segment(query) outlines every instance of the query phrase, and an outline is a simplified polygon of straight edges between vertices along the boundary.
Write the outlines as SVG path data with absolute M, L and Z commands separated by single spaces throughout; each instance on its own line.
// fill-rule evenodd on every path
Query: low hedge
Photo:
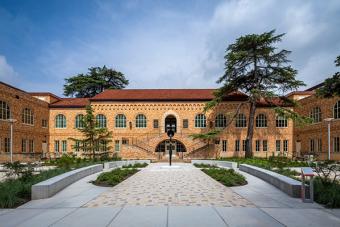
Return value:
M 196 163 L 193 164 L 193 165 L 198 168 L 219 168 L 217 166 L 208 164 Z
M 122 166 L 122 168 L 144 168 L 149 165 L 146 163 L 137 163 L 133 165 L 131 164 Z
M 236 172 L 232 169 L 215 168 L 211 168 L 209 169 L 201 169 L 202 171 L 211 177 L 224 185 L 228 187 L 245 185 L 248 183 L 247 182 L 244 176 Z
M 96 180 L 92 182 L 94 184 L 98 186 L 103 186 L 110 187 L 114 186 L 118 184 L 126 179 L 139 171 L 138 169 L 134 168 L 130 169 L 126 168 L 118 168 L 108 172 L 106 172 L 99 175 Z

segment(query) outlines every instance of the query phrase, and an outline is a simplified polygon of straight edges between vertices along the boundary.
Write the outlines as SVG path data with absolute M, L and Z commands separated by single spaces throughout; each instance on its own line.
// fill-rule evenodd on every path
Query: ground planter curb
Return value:
M 86 167 L 81 168 L 67 172 L 57 176 L 51 178 L 34 185 L 32 185 L 31 192 L 32 190 L 31 195 L 32 200 L 49 198 L 56 194 L 58 192 L 62 190 L 69 185 L 79 180 L 80 179 L 95 173 L 97 173 L 103 170 L 103 164 L 96 164 L 98 165 L 93 165 Z
M 224 167 L 236 169 L 237 168 L 237 164 L 236 162 L 224 161 L 208 160 L 191 160 L 191 163 L 194 164 L 203 164 L 212 165 L 220 167 Z
M 137 164 L 141 164 L 145 163 L 149 164 L 152 162 L 149 160 L 125 160 L 123 161 L 118 161 L 108 162 L 104 163 L 104 168 L 105 170 L 113 168 L 117 168 L 127 165 L 133 165 L 139 163 Z
M 261 168 L 254 166 L 245 164 L 241 164 L 239 168 L 240 170 L 257 177 L 271 184 L 290 196 L 292 197 L 299 198 L 301 197 L 301 182 L 298 181 L 286 176 L 276 173 L 272 171 Z

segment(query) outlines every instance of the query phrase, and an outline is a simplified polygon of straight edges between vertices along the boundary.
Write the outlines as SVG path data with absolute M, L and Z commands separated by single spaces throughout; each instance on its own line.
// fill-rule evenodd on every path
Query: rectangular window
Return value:
M 159 123 L 158 119 L 154 119 L 153 122 L 153 127 L 155 128 L 159 128 Z
M 235 151 L 240 151 L 240 140 L 235 140 Z
M 27 151 L 27 146 L 26 139 L 22 139 L 22 153 L 26 153 Z
M 188 128 L 189 124 L 188 121 L 188 119 L 183 119 L 183 128 Z
M 319 139 L 317 141 L 318 152 L 322 152 L 322 141 L 323 140 Z
M 288 152 L 288 140 L 284 140 L 283 143 L 283 150 L 284 152 Z
M 118 152 L 120 151 L 120 141 L 119 140 L 115 140 L 115 151 Z
M 55 141 L 54 142 L 54 149 L 55 153 L 59 153 L 60 142 L 57 140 Z
M 334 137 L 334 145 L 333 143 L 334 147 L 333 145 L 334 149 L 334 152 L 340 152 L 340 137 Z
M 276 140 L 276 151 L 279 152 L 281 151 L 281 141 L 280 140 Z
M 100 148 L 100 142 L 98 140 L 94 142 L 95 146 L 95 149 L 93 149 L 97 152 L 99 152 Z
M 255 142 L 256 142 L 255 146 L 256 145 L 255 147 L 257 152 L 261 151 L 260 150 L 260 140 L 256 140 Z
M 227 151 L 227 140 L 222 140 L 222 151 L 225 152 Z
M 314 139 L 310 139 L 310 152 L 315 152 L 315 143 Z
M 246 151 L 246 140 L 242 140 L 242 151 Z
M 66 153 L 67 151 L 67 141 L 66 140 L 62 140 L 62 153 Z
M 29 152 L 32 153 L 34 152 L 34 140 L 29 140 Z
M 77 152 L 79 152 L 80 148 L 79 147 L 81 142 L 79 141 L 75 141 L 75 145 L 74 150 Z
M 10 138 L 5 138 L 4 141 L 4 151 L 8 153 L 10 152 Z
M 43 128 L 47 128 L 47 120 L 46 119 L 42 119 L 42 126 Z
M 267 152 L 268 150 L 268 141 L 267 140 L 263 140 L 262 142 L 263 146 L 263 151 Z
M 124 138 L 122 140 L 122 144 L 127 145 L 129 144 L 129 140 Z

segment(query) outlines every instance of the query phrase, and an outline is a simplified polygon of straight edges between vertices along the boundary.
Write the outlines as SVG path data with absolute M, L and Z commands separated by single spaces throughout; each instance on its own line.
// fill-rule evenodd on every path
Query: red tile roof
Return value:
M 92 101 L 206 101 L 211 100 L 215 97 L 213 93 L 216 89 L 123 89 L 121 90 L 106 90 L 90 99 Z M 246 95 L 240 92 L 233 92 L 225 98 L 229 99 L 236 100 L 247 97 Z
M 55 102 L 52 104 L 50 104 L 50 107 L 53 108 L 75 108 L 84 107 L 89 104 L 89 99 L 87 98 L 63 98 L 59 101 Z
M 35 96 L 50 96 L 60 100 L 61 98 L 57 96 L 52 93 L 48 92 L 28 92 L 30 95 Z

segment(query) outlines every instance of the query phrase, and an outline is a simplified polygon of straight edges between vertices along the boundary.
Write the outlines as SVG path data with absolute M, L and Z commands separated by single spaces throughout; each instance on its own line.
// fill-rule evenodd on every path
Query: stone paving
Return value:
M 210 206 L 233 207 L 254 207 L 253 204 L 228 188 L 214 180 L 198 169 L 189 164 L 177 164 L 171 168 L 168 167 L 163 164 L 152 164 L 120 184 L 105 192 L 85 205 L 85 207 L 118 206 L 123 206 L 127 205 L 136 206 L 142 205 L 147 206 Z

